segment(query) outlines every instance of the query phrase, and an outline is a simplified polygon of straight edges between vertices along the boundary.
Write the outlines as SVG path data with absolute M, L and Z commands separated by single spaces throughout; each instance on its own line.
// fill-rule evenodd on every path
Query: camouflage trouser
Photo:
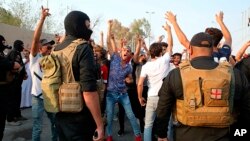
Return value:
M 103 102 L 104 98 L 104 85 L 102 80 L 98 80 L 97 83 L 97 92 L 99 96 L 100 107 L 101 105 L 102 107 L 101 103 Z
M 104 81 L 99 80 L 101 81 L 97 81 L 97 92 L 99 96 L 100 107 L 102 110 L 103 107 L 101 106 L 105 106 L 107 105 L 103 105 L 103 103 L 105 99 L 104 98 L 104 94 L 105 86 L 103 82 Z M 102 113 L 103 118 L 102 116 L 103 120 L 103 124 L 106 125 L 106 118 L 105 113 Z

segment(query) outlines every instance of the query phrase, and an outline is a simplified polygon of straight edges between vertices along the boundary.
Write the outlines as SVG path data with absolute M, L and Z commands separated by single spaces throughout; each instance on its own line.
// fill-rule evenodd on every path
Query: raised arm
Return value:
M 112 57 L 112 54 L 117 52 L 117 49 L 115 41 L 114 34 L 111 33 L 113 22 L 114 21 L 110 20 L 108 22 L 108 30 L 107 37 L 107 41 L 109 53 Z
M 150 55 L 150 53 L 147 47 L 144 39 L 142 39 L 142 46 L 145 51 L 146 51 L 147 57 L 147 59 Z
M 168 42 L 167 52 L 169 52 L 170 56 L 172 54 L 173 42 L 172 34 L 171 29 L 171 28 L 167 22 L 166 23 L 163 27 L 166 32 L 167 32 L 168 38 L 167 42 Z
M 243 55 L 247 49 L 250 45 L 250 41 L 249 41 L 245 43 L 240 49 L 237 53 L 235 57 L 235 58 L 238 63 L 241 59 Z
M 142 44 L 142 40 L 140 36 L 138 34 L 137 39 L 136 50 L 133 57 L 134 62 L 137 63 L 139 62 L 139 57 Z
M 100 45 L 103 49 L 104 47 L 104 42 L 103 31 L 101 31 L 100 36 Z
M 42 6 L 41 17 L 41 18 L 34 32 L 34 34 L 33 38 L 30 52 L 32 56 L 36 56 L 39 51 L 39 41 L 41 36 L 42 30 L 43 25 L 46 18 L 46 17 L 50 15 L 49 10 L 48 8 L 43 8 Z
M 157 40 L 158 43 L 162 42 L 163 38 L 164 40 L 164 35 L 162 35 L 158 37 L 158 42 Z
M 167 13 L 166 11 L 165 17 L 173 26 L 179 41 L 186 49 L 189 49 L 189 45 L 190 43 L 186 36 L 179 26 L 177 22 L 176 15 L 175 16 L 172 12 L 168 11 Z
M 224 13 L 221 11 L 217 14 L 216 15 L 216 20 L 220 27 L 224 38 L 225 40 L 224 44 L 225 44 L 231 47 L 232 43 L 232 38 L 230 33 L 228 29 L 224 23 L 223 21 L 223 17 Z

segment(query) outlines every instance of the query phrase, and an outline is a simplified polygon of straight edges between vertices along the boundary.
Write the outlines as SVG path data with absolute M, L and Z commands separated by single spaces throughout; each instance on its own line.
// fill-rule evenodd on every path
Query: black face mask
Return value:
M 70 35 L 78 38 L 82 38 L 88 41 L 89 40 L 92 33 L 92 30 L 87 27 L 85 23 L 86 21 L 90 21 L 88 15 L 80 11 L 71 11 L 66 17 L 64 21 L 65 31 L 66 29 L 66 35 Z
M 14 49 L 18 51 L 18 52 L 22 52 L 24 48 L 24 46 L 23 48 L 24 44 L 23 41 L 19 40 L 16 40 L 14 43 Z
M 2 44 L 0 46 L 0 52 L 2 52 L 6 49 L 11 49 L 13 47 L 11 46 L 6 45 L 6 46 Z
M 3 41 L 5 41 L 4 37 L 0 35 L 0 52 L 3 52 L 5 48 L 4 44 L 3 46 Z

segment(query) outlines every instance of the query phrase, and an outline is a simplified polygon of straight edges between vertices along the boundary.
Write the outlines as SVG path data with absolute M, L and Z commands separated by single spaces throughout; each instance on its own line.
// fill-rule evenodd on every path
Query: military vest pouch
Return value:
M 76 82 L 77 83 L 72 82 L 74 83 L 65 83 L 60 86 L 59 91 L 59 107 L 60 111 L 65 112 L 80 112 L 82 110 L 83 106 L 83 97 L 81 92 L 81 88 L 80 84 Z
M 203 81 L 203 86 L 202 86 L 204 94 L 204 102 L 205 106 L 210 107 L 228 107 L 229 105 L 229 90 L 230 82 L 229 84 L 228 80 L 224 79 L 211 80 L 208 79 Z
M 221 128 L 225 127 L 229 127 L 233 122 L 232 109 L 232 102 L 233 102 L 230 91 L 232 75 L 232 68 L 229 64 L 223 63 L 225 64 L 220 64 L 214 69 L 208 70 L 196 69 L 191 66 L 189 62 L 185 62 L 180 65 L 180 71 L 182 80 L 183 90 L 183 94 L 184 100 L 177 99 L 176 106 L 175 116 L 176 120 L 180 122 L 185 125 L 191 126 L 214 127 Z

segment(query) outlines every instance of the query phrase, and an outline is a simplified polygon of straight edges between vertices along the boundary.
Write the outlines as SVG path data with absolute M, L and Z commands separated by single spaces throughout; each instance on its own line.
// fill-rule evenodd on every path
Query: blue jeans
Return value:
M 171 114 L 168 126 L 168 130 L 167 134 L 168 136 L 167 135 L 168 141 L 173 141 L 173 133 L 174 135 L 173 130 L 173 119 L 172 114 Z
M 47 115 L 51 123 L 51 127 L 52 137 L 51 136 L 52 141 L 57 141 L 57 137 L 58 139 L 55 123 L 55 115 L 54 113 L 50 113 L 45 111 L 44 108 L 44 106 L 43 99 L 33 96 L 32 97 L 32 117 L 33 121 L 32 136 L 32 141 L 40 141 L 40 135 L 42 131 L 42 127 L 43 117 L 44 110 L 47 114 Z
M 134 114 L 132 110 L 129 98 L 127 93 L 121 93 L 109 91 L 107 93 L 106 99 L 106 103 L 107 121 L 107 134 L 108 136 L 112 136 L 112 124 L 114 113 L 114 109 L 115 103 L 119 102 L 124 108 L 126 114 L 132 126 L 135 137 L 136 136 L 140 135 L 140 129 Z
M 152 139 L 152 131 L 153 125 L 156 115 L 156 110 L 158 103 L 159 97 L 157 96 L 151 96 L 153 97 L 148 97 L 147 99 L 146 110 L 145 119 L 144 134 L 144 141 L 151 141 Z

